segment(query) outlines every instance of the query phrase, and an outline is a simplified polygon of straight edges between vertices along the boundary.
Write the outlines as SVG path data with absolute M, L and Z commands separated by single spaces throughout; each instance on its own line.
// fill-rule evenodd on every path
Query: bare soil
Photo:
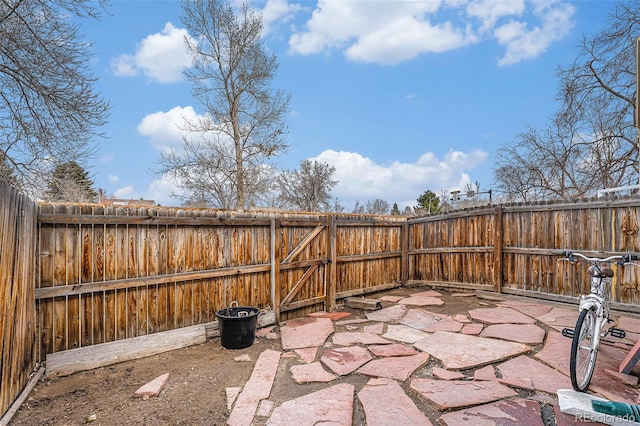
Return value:
M 245 349 L 229 350 L 222 347 L 218 337 L 203 344 L 59 378 L 43 378 L 13 418 L 10 424 L 47 425 L 83 425 L 89 422 L 93 425 L 123 425 L 127 424 L 146 425 L 170 424 L 199 425 L 224 425 L 230 413 L 227 408 L 226 387 L 242 387 L 249 378 L 259 355 L 266 349 L 282 351 L 280 339 L 257 338 L 253 345 Z M 299 362 L 296 357 L 282 357 L 270 399 L 278 406 L 283 402 L 325 387 L 325 383 L 297 384 L 292 380 L 288 369 Z M 427 308 L 432 312 L 452 314 L 465 313 L 470 309 L 495 306 L 495 302 L 471 297 L 452 297 L 450 292 L 439 290 L 443 294 L 444 306 Z M 166 372 L 170 374 L 168 382 L 158 397 L 143 399 L 134 395 L 138 388 Z M 353 383 L 357 393 L 370 378 L 352 373 L 331 383 Z M 384 295 L 405 295 L 430 288 L 421 287 L 397 289 L 367 297 L 372 298 Z M 354 425 L 364 424 L 364 414 L 356 397 L 354 403 Z M 416 372 L 413 377 L 428 376 L 431 368 L 439 364 L 433 357 L 428 364 Z M 416 400 L 417 405 L 425 410 L 425 414 L 434 421 L 440 414 L 424 403 Z M 344 309 L 352 314 L 349 318 L 363 318 L 368 311 Z M 251 361 L 237 361 L 233 359 L 247 353 Z M 402 387 L 408 387 L 409 379 Z

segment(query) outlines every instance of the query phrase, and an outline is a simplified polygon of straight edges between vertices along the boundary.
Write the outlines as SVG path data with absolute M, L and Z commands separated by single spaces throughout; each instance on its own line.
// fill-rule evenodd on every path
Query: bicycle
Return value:
M 615 322 L 609 318 L 609 300 L 611 288 L 611 282 L 615 272 L 605 264 L 614 262 L 619 265 L 627 264 L 640 267 L 638 264 L 629 263 L 633 260 L 639 260 L 638 256 L 629 254 L 625 255 L 616 255 L 603 258 L 590 257 L 576 252 L 566 251 L 562 253 L 563 259 L 572 263 L 583 263 L 588 264 L 587 273 L 591 276 L 590 293 L 586 295 L 581 295 L 579 305 L 579 315 L 574 329 L 566 328 L 562 329 L 562 335 L 573 339 L 570 354 L 570 377 L 574 390 L 584 392 L 588 387 L 594 372 L 597 355 L 601 339 L 609 335 L 619 338 L 623 338 L 627 335 L 624 330 L 605 326 Z

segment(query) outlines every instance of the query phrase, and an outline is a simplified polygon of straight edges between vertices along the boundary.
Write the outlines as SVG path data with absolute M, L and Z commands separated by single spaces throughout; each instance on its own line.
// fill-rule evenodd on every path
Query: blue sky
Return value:
M 439 193 L 465 188 L 469 182 L 479 182 L 482 190 L 492 189 L 495 149 L 514 140 L 530 126 L 543 128 L 556 110 L 557 66 L 574 61 L 581 38 L 595 34 L 607 25 L 607 17 L 616 5 L 614 1 L 494 0 L 333 0 L 307 1 L 269 0 L 249 4 L 263 14 L 265 45 L 276 54 L 279 67 L 273 86 L 291 93 L 291 111 L 287 118 L 289 150 L 277 159 L 278 169 L 297 169 L 303 159 L 317 159 L 336 167 L 334 195 L 349 212 L 355 203 L 379 198 L 403 208 L 413 204 L 426 189 Z M 86 165 L 97 186 L 113 197 L 153 199 L 165 206 L 180 204 L 169 195 L 177 190 L 172 183 L 155 174 L 160 151 L 181 146 L 177 125 L 183 117 L 205 113 L 191 96 L 191 85 L 181 77 L 190 60 L 184 50 L 180 3 L 176 1 L 112 0 L 101 21 L 81 21 L 81 32 L 94 44 L 93 73 L 97 80 L 97 90 L 113 105 L 108 125 L 103 129 L 108 138 L 99 140 L 96 156 Z

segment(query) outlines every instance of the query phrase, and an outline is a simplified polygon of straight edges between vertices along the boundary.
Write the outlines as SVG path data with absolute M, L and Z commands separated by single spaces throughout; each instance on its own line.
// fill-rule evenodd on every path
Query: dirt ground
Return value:
M 136 424 L 141 425 L 175 424 L 192 425 L 224 425 L 230 413 L 226 406 L 226 387 L 243 387 L 250 376 L 258 356 L 266 349 L 282 351 L 280 340 L 257 338 L 253 345 L 246 349 L 229 350 L 222 347 L 218 337 L 203 344 L 59 378 L 51 379 L 43 377 L 9 424 L 48 425 L 82 425 L 90 422 L 94 425 Z M 283 402 L 325 387 L 325 383 L 298 384 L 291 380 L 289 368 L 300 362 L 294 357 L 282 357 L 270 399 L 278 406 Z M 496 306 L 494 301 L 472 297 L 452 297 L 447 291 L 439 290 L 443 294 L 444 306 L 429 307 L 428 311 L 449 314 L 464 313 L 470 309 Z M 138 388 L 166 372 L 170 374 L 167 384 L 158 397 L 144 399 L 133 396 Z M 370 378 L 352 373 L 331 383 L 352 383 L 357 393 Z M 372 298 L 384 295 L 406 295 L 431 288 L 397 289 L 367 297 Z M 354 425 L 364 424 L 364 414 L 356 397 L 354 403 Z M 439 362 L 432 358 L 427 365 L 416 371 L 413 377 L 425 376 Z M 353 313 L 349 318 L 364 318 L 366 310 L 340 309 Z M 235 357 L 248 353 L 251 362 L 234 361 Z M 424 411 L 429 418 L 436 419 L 440 413 Z M 418 406 L 429 410 L 428 405 L 416 400 Z

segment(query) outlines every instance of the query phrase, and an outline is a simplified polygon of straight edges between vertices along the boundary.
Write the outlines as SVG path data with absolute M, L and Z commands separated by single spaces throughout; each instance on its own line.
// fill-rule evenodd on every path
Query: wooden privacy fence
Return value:
M 337 298 L 368 293 L 399 286 L 403 279 L 403 259 L 407 255 L 402 250 L 404 218 L 378 218 L 358 216 L 213 211 L 168 208 L 136 209 L 95 206 L 63 206 L 41 205 L 38 221 L 38 242 L 39 276 L 35 292 L 39 324 L 40 361 L 50 353 L 216 321 L 215 312 L 237 301 L 240 305 L 274 309 L 278 321 L 320 310 L 333 309 Z
M 35 343 L 36 339 L 36 316 L 34 300 L 36 229 L 37 205 L 0 180 L 0 415 L 6 412 L 12 403 L 17 398 L 34 369 L 36 361 Z
M 511 294 L 576 303 L 576 296 L 587 290 L 584 268 L 557 260 L 562 250 L 582 251 L 596 256 L 638 251 L 639 200 L 587 201 L 577 203 L 491 206 L 417 218 L 331 214 L 302 214 L 278 212 L 232 212 L 158 207 L 137 209 L 94 205 L 42 205 L 36 206 L 6 187 L 0 187 L 1 250 L 0 299 L 3 315 L 0 330 L 3 347 L 0 393 L 4 411 L 37 363 L 45 360 L 47 354 L 142 336 L 216 321 L 215 313 L 232 302 L 272 310 L 281 321 L 315 311 L 334 309 L 339 298 L 364 295 L 409 283 Z M 613 308 L 639 313 L 638 269 L 614 265 Z

